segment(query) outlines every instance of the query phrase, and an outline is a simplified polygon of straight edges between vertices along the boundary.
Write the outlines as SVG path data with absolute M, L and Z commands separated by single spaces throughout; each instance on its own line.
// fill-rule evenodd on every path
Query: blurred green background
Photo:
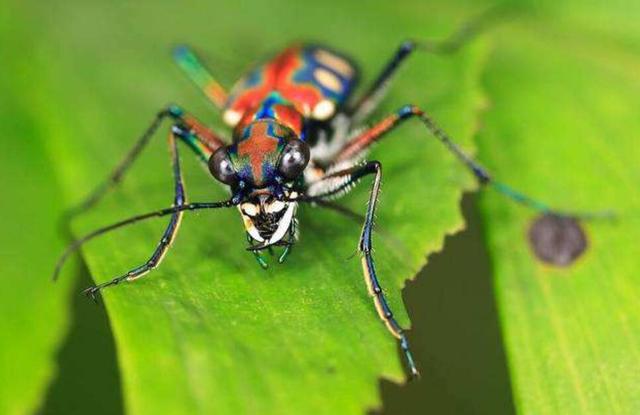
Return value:
M 561 208 L 581 211 L 614 209 L 617 220 L 585 223 L 590 249 L 572 267 L 558 269 L 538 262 L 530 252 L 524 235 L 535 213 L 514 205 L 489 190 L 475 196 L 473 179 L 418 125 L 404 127 L 370 154 L 385 165 L 384 191 L 378 220 L 377 261 L 391 304 L 406 326 L 423 378 L 406 385 L 397 348 L 378 320 L 364 288 L 357 260 L 346 260 L 355 251 L 359 225 L 328 212 L 303 211 L 301 218 L 303 237 L 288 263 L 264 274 L 245 251 L 236 212 L 189 217 L 163 266 L 144 280 L 107 292 L 104 307 L 96 307 L 78 293 L 93 282 L 105 280 L 143 261 L 157 241 L 162 223 L 145 224 L 92 243 L 66 269 L 58 285 L 48 282 L 55 259 L 67 241 L 57 231 L 58 216 L 100 181 L 162 105 L 176 101 L 221 130 L 220 118 L 172 64 L 168 51 L 178 42 L 195 46 L 225 85 L 230 85 L 252 64 L 297 39 L 320 41 L 354 56 L 362 67 L 364 85 L 405 38 L 442 39 L 495 3 L 480 1 L 337 2 L 115 2 L 70 0 L 63 2 L 8 1 L 0 10 L 0 174 L 3 180 L 0 274 L 0 414 L 160 413 L 591 414 L 634 414 L 640 412 L 640 322 L 637 245 L 640 235 L 640 149 L 636 138 L 640 127 L 640 3 L 632 1 L 505 2 L 512 14 L 451 56 L 415 55 L 401 72 L 375 119 L 409 102 L 425 106 L 467 151 L 473 153 L 503 181 Z M 73 224 L 76 235 L 129 215 L 168 205 L 172 194 L 164 138 L 162 132 L 124 183 L 93 213 Z M 191 200 L 220 199 L 224 194 L 182 150 Z M 345 198 L 344 205 L 361 210 L 368 192 L 365 185 Z

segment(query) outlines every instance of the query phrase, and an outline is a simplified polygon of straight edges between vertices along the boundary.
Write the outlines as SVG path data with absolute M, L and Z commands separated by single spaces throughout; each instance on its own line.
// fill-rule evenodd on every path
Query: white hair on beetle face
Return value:
M 246 231 L 250 235 L 252 239 L 267 246 L 272 245 L 280 241 L 288 232 L 293 222 L 297 207 L 297 202 L 286 202 L 272 198 L 268 198 L 253 202 L 245 202 L 239 205 L 238 208 L 241 214 Z M 277 225 L 274 230 L 273 224 L 270 224 L 269 229 L 264 229 L 264 225 L 261 221 L 272 220 L 277 217 Z

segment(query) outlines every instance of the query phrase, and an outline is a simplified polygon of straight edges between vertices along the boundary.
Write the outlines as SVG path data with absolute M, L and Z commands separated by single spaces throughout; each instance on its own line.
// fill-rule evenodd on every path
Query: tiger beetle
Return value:
M 463 151 L 423 108 L 415 105 L 404 105 L 369 128 L 363 129 L 364 122 L 377 107 L 401 64 L 417 50 L 435 53 L 452 53 L 475 35 L 481 25 L 476 21 L 442 42 L 403 41 L 369 87 L 355 99 L 351 99 L 358 80 L 358 69 L 350 58 L 329 48 L 310 44 L 297 44 L 289 47 L 270 60 L 252 70 L 227 92 L 205 68 L 189 48 L 182 46 L 175 49 L 174 58 L 179 66 L 221 112 L 223 120 L 232 130 L 230 141 L 213 131 L 179 106 L 171 105 L 162 110 L 105 182 L 66 216 L 67 220 L 95 205 L 111 187 L 117 184 L 166 118 L 172 122 L 168 137 L 175 186 L 173 206 L 126 219 L 90 233 L 70 244 L 57 263 L 54 280 L 68 256 L 96 236 L 148 218 L 170 216 L 170 221 L 151 257 L 143 264 L 111 280 L 88 288 L 83 292 L 95 300 L 101 289 L 140 278 L 159 265 L 175 237 L 185 211 L 236 207 L 239 211 L 249 243 L 248 249 L 263 268 L 268 265 L 261 252 L 277 247 L 284 249 L 278 259 L 282 264 L 298 236 L 297 208 L 301 205 L 331 206 L 328 200 L 345 194 L 363 178 L 371 175 L 373 180 L 359 243 L 364 278 L 378 314 L 391 334 L 398 340 L 411 376 L 416 377 L 419 373 L 411 353 L 405 332 L 396 320 L 379 282 L 372 252 L 372 231 L 382 176 L 382 163 L 378 161 L 363 161 L 366 151 L 401 124 L 415 119 L 473 174 L 482 185 L 491 186 L 509 199 L 554 217 L 587 217 L 583 215 L 559 212 L 493 179 L 486 169 Z M 230 198 L 220 202 L 186 203 L 177 142 L 184 142 L 208 169 L 212 176 L 230 191 Z

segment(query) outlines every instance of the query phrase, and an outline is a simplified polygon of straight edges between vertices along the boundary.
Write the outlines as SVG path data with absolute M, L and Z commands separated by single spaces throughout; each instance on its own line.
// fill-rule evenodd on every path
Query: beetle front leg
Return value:
M 116 285 L 124 281 L 132 281 L 145 275 L 150 271 L 154 269 L 160 264 L 172 243 L 177 233 L 184 212 L 180 209 L 172 213 L 170 221 L 162 236 L 161 240 L 149 259 L 142 265 L 137 267 L 122 275 L 106 282 L 95 285 L 84 290 L 85 294 L 95 300 L 100 291 L 105 288 L 111 286 Z M 176 135 L 180 133 L 175 127 L 169 135 L 169 144 L 173 168 L 175 186 L 174 203 L 175 207 L 183 206 L 186 202 L 186 198 L 180 165 Z
M 391 310 L 387 302 L 377 277 L 374 260 L 372 253 L 372 235 L 375 212 L 377 205 L 381 182 L 382 172 L 382 165 L 377 161 L 372 161 L 363 166 L 361 175 L 370 174 L 375 174 L 375 176 L 368 203 L 367 210 L 359 244 L 359 248 L 362 255 L 362 265 L 365 278 L 370 294 L 374 299 L 375 306 L 380 317 L 385 323 L 388 329 L 399 341 L 400 346 L 405 356 L 407 364 L 413 377 L 418 377 L 419 373 L 416 366 L 404 331 L 395 319 Z
M 357 166 L 329 174 L 322 179 L 310 185 L 306 194 L 295 200 L 310 202 L 317 200 L 322 200 L 333 195 L 339 194 L 348 189 L 364 176 L 375 175 L 371 190 L 359 243 L 359 250 L 362 256 L 362 266 L 365 280 L 369 293 L 373 298 L 375 307 L 379 316 L 385 324 L 390 333 L 398 339 L 401 348 L 412 377 L 418 377 L 419 373 L 414 361 L 405 332 L 396 320 L 388 303 L 378 279 L 374 259 L 372 253 L 372 237 L 375 213 L 381 184 L 382 172 L 381 162 L 371 161 L 361 166 Z M 332 186 L 332 182 L 341 184 Z

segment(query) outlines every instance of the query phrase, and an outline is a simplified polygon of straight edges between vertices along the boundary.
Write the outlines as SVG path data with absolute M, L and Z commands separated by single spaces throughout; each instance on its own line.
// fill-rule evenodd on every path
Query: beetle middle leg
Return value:
M 66 212 L 62 222 L 66 225 L 75 217 L 95 206 L 104 196 L 108 191 L 120 183 L 125 174 L 147 146 L 164 119 L 168 118 L 176 120 L 187 130 L 192 130 L 197 138 L 198 146 L 192 138 L 185 140 L 198 154 L 205 163 L 208 156 L 219 147 L 224 145 L 224 140 L 194 117 L 184 111 L 179 106 L 171 105 L 158 112 L 152 123 L 137 140 L 117 166 L 111 171 L 106 180 L 98 186 L 80 203 Z
M 540 212 L 563 217 L 572 217 L 580 219 L 590 219 L 600 217 L 609 217 L 611 212 L 572 212 L 553 209 L 546 204 L 523 193 L 501 182 L 495 180 L 483 166 L 463 151 L 445 131 L 439 127 L 433 118 L 424 110 L 414 105 L 405 105 L 394 113 L 384 118 L 372 127 L 357 135 L 347 142 L 334 158 L 334 164 L 350 160 L 356 158 L 373 144 L 384 137 L 404 122 L 410 119 L 419 119 L 429 132 L 441 143 L 476 177 L 480 184 L 491 186 L 500 193 L 511 200 Z

